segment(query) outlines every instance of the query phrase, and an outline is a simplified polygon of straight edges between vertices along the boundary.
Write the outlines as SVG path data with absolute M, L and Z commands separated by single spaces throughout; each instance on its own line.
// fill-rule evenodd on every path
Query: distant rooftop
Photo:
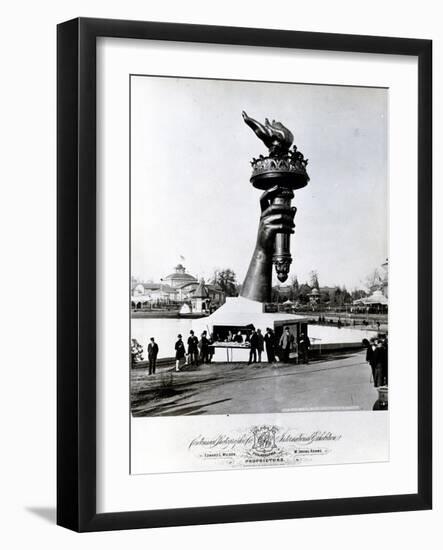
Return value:
M 184 283 L 193 281 L 197 282 L 197 279 L 193 276 L 187 273 L 185 268 L 181 263 L 174 267 L 174 272 L 166 276 L 164 279 L 169 281 L 176 287 Z

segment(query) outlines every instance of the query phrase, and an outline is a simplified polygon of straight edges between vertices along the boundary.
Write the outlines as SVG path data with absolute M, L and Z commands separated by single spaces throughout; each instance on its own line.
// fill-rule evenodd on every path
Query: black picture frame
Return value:
M 430 509 L 432 505 L 432 188 L 432 44 L 431 40 L 348 35 L 135 21 L 78 18 L 57 25 L 57 59 L 57 179 L 58 183 L 57 218 L 57 285 L 58 316 L 57 331 L 58 352 L 57 359 L 57 524 L 80 532 L 122 529 L 311 517 Z M 418 487 L 417 494 L 220 506 L 97 514 L 96 508 L 96 308 L 96 132 L 96 37 L 107 37 L 287 48 L 416 56 L 418 60 L 418 366 Z

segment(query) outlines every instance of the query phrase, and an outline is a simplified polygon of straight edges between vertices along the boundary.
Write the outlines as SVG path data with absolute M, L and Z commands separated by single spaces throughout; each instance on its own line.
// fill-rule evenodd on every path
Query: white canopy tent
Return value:
M 361 299 L 354 300 L 353 304 L 356 305 L 368 305 L 366 306 L 375 305 L 388 305 L 388 300 L 379 289 L 373 293 L 373 294 L 368 297 L 360 298 Z
M 237 298 L 226 298 L 226 303 L 212 314 L 208 317 L 195 320 L 192 324 L 193 329 L 197 334 L 205 330 L 212 332 L 214 326 L 231 326 L 235 327 L 242 326 L 246 327 L 252 325 L 256 328 L 260 328 L 263 332 L 268 327 L 274 328 L 275 323 L 280 325 L 285 323 L 292 324 L 295 322 L 308 322 L 308 319 L 299 315 L 284 313 L 263 313 L 263 304 L 240 297 Z
M 288 326 L 295 339 L 297 339 L 298 334 L 302 329 L 300 324 L 304 325 L 303 330 L 307 331 L 308 319 L 302 316 L 285 313 L 264 313 L 262 303 L 249 300 L 241 297 L 227 298 L 225 304 L 208 317 L 194 320 L 191 327 L 198 336 L 205 330 L 216 337 L 232 327 L 233 332 L 240 330 L 246 333 L 252 328 L 259 329 L 264 333 L 267 327 L 272 328 L 277 334 L 282 332 L 284 326 Z M 224 342 L 215 347 L 214 361 L 248 361 L 249 347 L 240 347 L 235 344 L 231 346 L 229 342 Z

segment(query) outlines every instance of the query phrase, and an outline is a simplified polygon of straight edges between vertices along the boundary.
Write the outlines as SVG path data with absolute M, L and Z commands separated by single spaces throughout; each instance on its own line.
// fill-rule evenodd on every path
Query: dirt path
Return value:
M 248 366 L 244 363 L 217 363 L 195 367 L 176 373 L 165 367 L 155 375 L 149 376 L 146 369 L 133 369 L 131 375 L 132 411 L 134 416 L 169 416 L 199 414 L 234 414 L 290 412 L 300 410 L 331 410 L 342 407 L 354 410 L 371 410 L 378 394 L 370 381 L 370 369 L 365 360 L 363 352 L 323 358 L 308 365 L 280 364 L 276 367 L 265 363 Z

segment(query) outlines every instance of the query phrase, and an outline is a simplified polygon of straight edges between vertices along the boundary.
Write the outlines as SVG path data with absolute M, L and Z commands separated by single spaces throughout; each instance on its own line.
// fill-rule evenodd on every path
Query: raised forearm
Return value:
M 295 209 L 286 204 L 280 204 L 274 205 L 270 203 L 275 194 L 279 192 L 279 187 L 274 187 L 263 194 L 260 200 L 262 212 L 260 218 L 256 244 L 244 282 L 241 291 L 241 296 L 259 302 L 270 302 L 272 291 L 272 280 L 273 254 L 275 245 L 276 235 L 280 233 L 287 234 L 293 233 Z
M 272 285 L 272 255 L 256 245 L 241 291 L 241 296 L 256 301 L 263 302 L 267 302 L 271 301 Z

